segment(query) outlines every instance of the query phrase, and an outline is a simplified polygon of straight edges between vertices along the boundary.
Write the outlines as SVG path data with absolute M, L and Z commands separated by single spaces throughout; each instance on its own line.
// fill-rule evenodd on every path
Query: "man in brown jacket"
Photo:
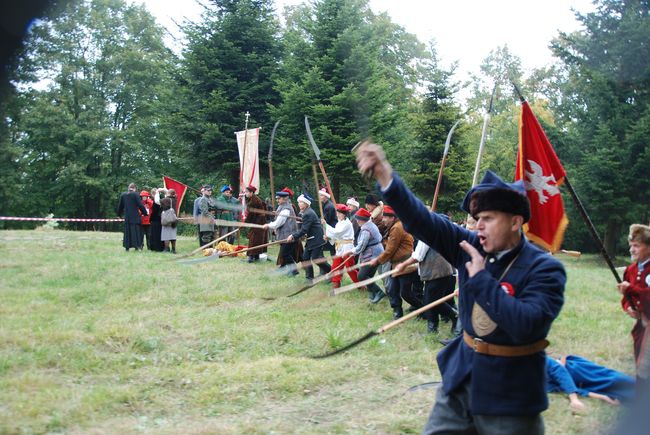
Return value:
M 265 210 L 266 206 L 263 200 L 255 194 L 256 190 L 257 190 L 255 186 L 249 185 L 246 189 L 245 193 L 246 199 L 246 204 L 248 212 L 244 222 L 260 225 L 264 225 L 266 222 L 266 216 L 258 211 L 261 210 Z M 261 228 L 250 228 L 248 234 L 249 243 L 248 248 L 253 248 L 260 245 L 266 244 L 268 239 L 268 230 Z M 252 263 L 259 260 L 261 253 L 265 253 L 267 250 L 267 247 L 249 250 L 247 256 L 248 254 L 247 262 Z
M 412 236 L 405 231 L 401 223 L 390 206 L 384 204 L 383 209 L 383 222 L 386 227 L 384 252 L 372 261 L 372 265 L 383 264 L 390 262 L 392 268 L 408 258 L 409 258 L 413 250 L 414 240 Z M 415 308 L 422 307 L 422 299 L 417 297 L 412 288 L 414 283 L 419 281 L 417 270 L 412 271 L 394 276 L 387 288 L 390 304 L 393 311 L 393 317 L 396 319 L 403 317 L 402 298 Z

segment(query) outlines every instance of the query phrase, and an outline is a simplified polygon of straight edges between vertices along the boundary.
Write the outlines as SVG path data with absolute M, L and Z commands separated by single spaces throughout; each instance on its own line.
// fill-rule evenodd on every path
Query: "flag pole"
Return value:
M 247 140 L 248 122 L 250 114 L 248 111 L 245 114 L 245 118 L 244 141 L 243 146 L 241 167 L 240 174 L 240 193 L 244 191 L 247 186 L 244 186 L 244 171 L 246 163 Z M 246 214 L 246 199 L 245 194 L 242 198 L 243 214 L 242 212 L 241 219 L 243 220 Z M 240 231 L 237 234 L 237 244 L 240 245 Z
M 564 184 L 569 192 L 579 212 L 600 252 L 614 276 L 618 284 L 622 282 L 622 281 L 616 269 L 610 256 L 607 252 L 602 241 L 597 233 L 594 225 L 576 193 L 567 176 L 564 179 Z
M 599 249 L 600 252 L 615 278 L 618 284 L 622 282 L 622 281 L 616 269 L 610 256 L 607 252 L 602 241 L 597 233 L 594 225 L 587 212 L 572 186 L 566 174 L 564 177 L 564 184 L 569 192 L 571 197 L 583 220 L 593 240 Z M 512 80 L 512 84 L 521 102 L 525 102 L 524 98 L 516 84 Z

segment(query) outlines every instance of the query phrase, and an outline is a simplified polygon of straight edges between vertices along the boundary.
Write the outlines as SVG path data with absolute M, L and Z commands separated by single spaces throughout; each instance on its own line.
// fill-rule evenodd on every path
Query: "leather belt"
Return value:
M 492 356 L 509 357 L 518 357 L 532 355 L 544 350 L 549 344 L 549 340 L 543 339 L 531 344 L 513 346 L 492 344 L 488 343 L 481 339 L 473 337 L 464 330 L 464 340 L 466 344 L 476 352 L 479 353 Z

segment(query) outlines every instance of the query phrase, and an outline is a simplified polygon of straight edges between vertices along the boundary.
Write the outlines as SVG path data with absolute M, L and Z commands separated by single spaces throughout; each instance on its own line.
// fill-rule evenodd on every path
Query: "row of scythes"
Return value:
M 437 306 L 458 295 L 458 289 L 452 293 L 418 309 L 407 315 L 371 331 L 348 344 L 328 353 L 312 357 L 321 358 L 332 356 L 346 351 L 415 317 L 420 314 Z M 320 187 L 318 181 L 316 167 L 317 163 L 325 181 L 326 187 L 332 201 L 336 202 L 321 156 L 321 152 L 314 140 L 310 127 L 308 117 L 305 115 L 305 126 L 308 139 L 316 157 L 312 166 L 317 195 Z M 480 143 L 472 183 L 472 188 L 477 184 L 482 156 L 487 134 L 487 128 L 493 106 L 493 101 L 496 90 L 496 84 L 491 95 L 489 107 L 484 119 Z M 596 242 L 601 248 L 601 252 L 604 256 L 617 281 L 620 282 L 620 278 L 595 231 L 591 222 L 570 184 L 566 181 L 567 186 Z M 459 120 L 452 127 L 447 135 L 434 195 L 430 210 L 435 212 L 446 162 L 453 132 L 461 121 Z M 393 271 L 388 271 L 372 278 L 327 292 L 327 296 L 333 297 L 380 280 L 387 276 L 392 275 Z M 334 276 L 362 267 L 363 263 L 351 267 L 332 271 L 320 279 L 315 280 L 312 284 L 304 286 L 285 297 L 293 297 Z M 268 158 L 271 189 L 272 193 L 275 192 L 273 178 L 272 161 L 273 144 L 279 120 L 274 126 L 271 136 Z M 295 271 L 315 262 L 302 262 L 292 267 Z M 561 251 L 574 256 L 580 256 L 579 251 Z M 267 246 L 287 242 L 282 240 L 263 245 Z M 364 142 L 360 142 L 352 149 L 353 153 Z M 516 86 L 514 87 L 523 102 L 524 101 Z M 323 215 L 322 206 L 319 201 L 321 216 Z M 272 194 L 273 205 L 275 208 L 275 198 Z M 231 222 L 227 222 L 227 226 L 233 226 Z M 264 298 L 270 301 L 277 298 Z M 243 224 L 240 226 L 249 226 L 252 224 Z M 363 174 L 368 176 L 373 174 Z M 326 261 L 323 257 L 322 261 Z
M 344 352 L 360 344 L 369 339 L 403 323 L 430 309 L 443 303 L 457 295 L 456 291 L 415 311 L 366 334 L 362 337 L 334 351 L 321 355 L 313 356 L 313 358 L 324 358 Z M 306 115 L 304 119 L 307 136 L 314 153 L 315 159 L 312 166 L 316 191 L 320 191 L 316 168 L 318 164 L 331 200 L 336 203 L 335 197 L 321 157 L 321 153 L 312 135 L 308 117 Z M 324 276 L 283 297 L 293 297 L 333 277 L 363 267 L 367 263 L 363 263 L 337 270 L 346 264 L 342 262 L 338 269 L 334 269 Z M 356 283 L 328 292 L 326 296 L 333 297 L 353 290 L 383 279 L 395 273 L 391 270 L 360 282 Z M 445 164 L 449 149 L 452 135 L 460 120 L 452 127 L 447 137 L 437 184 L 431 210 L 435 210 Z M 273 127 L 270 141 L 268 157 L 271 193 L 275 191 L 272 165 L 273 145 L 279 122 L 278 120 Z M 217 226 L 260 227 L 259 225 L 226 221 L 222 222 L 218 220 L 214 222 Z M 238 231 L 240 227 L 224 236 L 197 249 L 186 255 L 190 256 L 213 245 Z M 186 264 L 194 264 L 208 261 L 221 257 L 218 253 L 202 259 L 194 260 L 181 260 L 180 262 Z M 291 267 L 296 271 L 314 263 L 310 261 L 306 261 Z M 269 246 L 288 242 L 286 240 L 279 240 L 261 246 Z M 323 216 L 322 205 L 319 200 L 321 216 Z M 275 207 L 275 198 L 272 194 L 274 209 Z M 267 300 L 273 300 L 278 298 L 263 298 Z M 321 261 L 327 261 L 324 257 Z

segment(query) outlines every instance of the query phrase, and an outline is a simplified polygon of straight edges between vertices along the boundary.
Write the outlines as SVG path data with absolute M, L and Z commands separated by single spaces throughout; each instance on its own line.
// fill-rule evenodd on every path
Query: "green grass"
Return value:
M 391 320 L 391 312 L 385 300 L 373 307 L 362 292 L 353 292 L 334 298 L 322 298 L 328 288 L 324 283 L 294 298 L 265 301 L 263 296 L 282 296 L 295 290 L 304 279 L 273 276 L 274 262 L 249 265 L 238 259 L 227 258 L 192 266 L 176 264 L 167 253 L 123 252 L 120 233 L 37 231 L 0 231 L 0 433 L 86 432 L 203 433 L 371 432 L 388 433 L 420 433 L 433 403 L 435 389 L 406 392 L 410 386 L 440 379 L 434 357 L 440 346 L 421 321 L 411 321 L 338 356 L 318 361 L 306 357 L 338 347 Z M 595 257 L 562 258 L 569 275 L 565 306 L 551 333 L 551 352 L 558 354 L 574 353 L 632 374 L 631 320 L 622 313 L 611 272 Z M 573 416 L 563 395 L 550 395 L 551 407 L 544 415 L 548 433 L 603 433 L 615 421 L 618 410 L 587 398 L 588 413 Z M 178 252 L 187 252 L 197 245 L 195 238 L 185 237 L 178 241 Z

